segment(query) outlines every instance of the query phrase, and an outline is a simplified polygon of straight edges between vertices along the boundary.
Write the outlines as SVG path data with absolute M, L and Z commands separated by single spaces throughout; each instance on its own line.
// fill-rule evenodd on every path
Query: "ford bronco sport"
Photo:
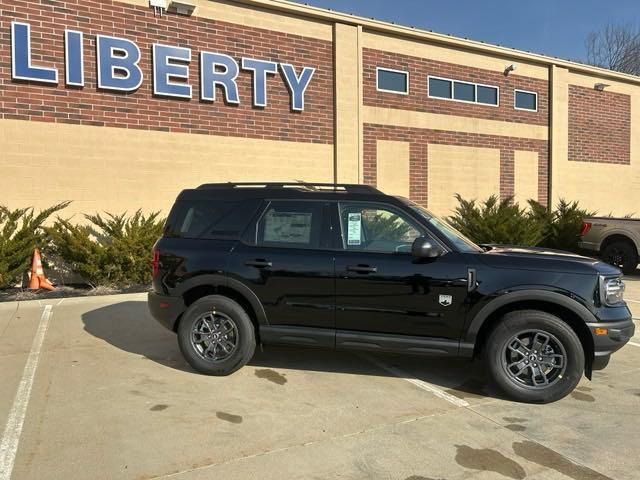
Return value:
M 153 289 L 148 298 L 151 313 L 161 324 L 175 332 L 184 359 L 197 371 L 212 375 L 228 375 L 249 362 L 257 344 L 278 344 L 484 359 L 492 380 L 510 397 L 519 401 L 544 403 L 558 400 L 572 391 L 585 373 L 589 379 L 593 370 L 605 367 L 611 354 L 622 347 L 633 335 L 634 324 L 623 298 L 624 287 L 619 269 L 603 262 L 558 251 L 504 246 L 478 246 L 428 211 L 406 199 L 385 195 L 371 186 L 355 185 L 269 183 L 263 184 L 228 184 L 207 184 L 180 193 L 153 252 Z

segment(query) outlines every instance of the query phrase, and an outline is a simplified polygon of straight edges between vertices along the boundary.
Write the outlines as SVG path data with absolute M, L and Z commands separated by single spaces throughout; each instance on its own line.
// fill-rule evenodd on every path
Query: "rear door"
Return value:
M 243 242 L 239 243 L 231 256 L 230 275 L 246 284 L 258 297 L 264 307 L 270 326 L 304 327 L 328 330 L 331 345 L 335 326 L 334 303 L 334 259 L 329 247 L 331 240 L 331 227 L 328 204 L 322 201 L 276 200 L 268 201 L 258 220 L 249 230 Z

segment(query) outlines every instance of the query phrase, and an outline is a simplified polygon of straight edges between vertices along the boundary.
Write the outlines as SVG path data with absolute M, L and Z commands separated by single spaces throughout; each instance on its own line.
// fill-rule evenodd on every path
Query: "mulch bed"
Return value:
M 136 285 L 123 288 L 99 287 L 93 288 L 87 285 L 66 285 L 58 287 L 55 291 L 38 290 L 36 291 L 17 288 L 4 289 L 0 290 L 0 302 L 58 299 L 58 298 L 81 297 L 98 296 L 135 293 L 144 293 L 150 291 L 150 285 Z

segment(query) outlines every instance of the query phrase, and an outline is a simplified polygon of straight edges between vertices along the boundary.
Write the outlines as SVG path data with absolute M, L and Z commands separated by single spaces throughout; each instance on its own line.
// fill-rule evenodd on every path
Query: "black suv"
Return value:
M 552 402 L 572 392 L 584 373 L 590 379 L 592 370 L 605 368 L 611 353 L 621 348 L 633 335 L 634 324 L 623 298 L 624 287 L 619 269 L 593 259 L 566 253 L 533 248 L 477 245 L 439 218 L 407 199 L 385 195 L 370 186 L 296 183 L 208 184 L 181 192 L 169 216 L 163 234 L 154 247 L 153 288 L 148 300 L 153 317 L 177 334 L 180 349 L 192 368 L 210 375 L 228 375 L 249 362 L 257 343 L 278 344 L 484 359 L 492 378 L 511 398 L 529 402 Z

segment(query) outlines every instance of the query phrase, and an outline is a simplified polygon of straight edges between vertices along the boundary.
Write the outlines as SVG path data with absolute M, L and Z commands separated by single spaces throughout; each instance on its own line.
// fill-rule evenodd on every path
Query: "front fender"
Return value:
M 473 353 L 478 335 L 482 327 L 489 317 L 499 309 L 513 303 L 528 301 L 541 301 L 557 305 L 567 309 L 574 313 L 586 323 L 584 324 L 596 322 L 597 320 L 593 313 L 582 304 L 566 295 L 554 291 L 540 290 L 525 290 L 506 293 L 495 298 L 488 303 L 477 312 L 470 322 L 468 327 L 460 343 L 461 353 L 469 352 Z

